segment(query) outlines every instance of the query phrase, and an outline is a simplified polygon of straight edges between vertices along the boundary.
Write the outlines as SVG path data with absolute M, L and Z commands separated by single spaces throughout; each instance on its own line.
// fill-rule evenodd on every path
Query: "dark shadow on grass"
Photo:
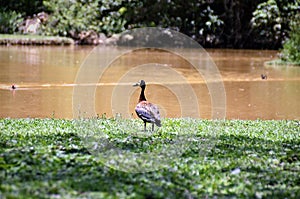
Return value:
M 212 159 L 216 162 L 229 162 L 226 166 L 217 169 L 213 162 L 206 171 L 208 176 L 213 175 L 217 172 L 224 173 L 229 175 L 232 170 L 238 167 L 241 169 L 241 179 L 246 179 L 252 185 L 260 184 L 260 186 L 254 186 L 254 191 L 242 196 L 236 193 L 226 194 L 221 193 L 210 195 L 207 191 L 210 187 L 204 186 L 200 196 L 193 194 L 191 189 L 196 185 L 192 183 L 198 178 L 191 175 L 188 163 L 182 163 L 185 170 L 171 171 L 164 169 L 153 172 L 134 174 L 111 169 L 107 167 L 95 159 L 82 144 L 80 138 L 73 134 L 61 134 L 57 135 L 48 135 L 47 139 L 44 136 L 32 138 L 36 143 L 48 140 L 41 147 L 46 144 L 46 147 L 39 149 L 38 146 L 20 146 L 16 148 L 4 145 L 8 150 L 0 156 L 5 163 L 3 163 L 1 169 L 5 166 L 4 177 L 0 177 L 3 184 L 16 184 L 20 190 L 20 194 L 29 195 L 30 192 L 46 197 L 52 194 L 60 194 L 62 189 L 67 192 L 75 191 L 77 195 L 85 197 L 91 192 L 100 192 L 116 197 L 118 193 L 123 193 L 129 195 L 133 193 L 142 198 L 188 198 L 189 196 L 193 198 L 215 197 L 220 198 L 256 198 L 256 192 L 262 192 L 266 194 L 266 198 L 295 198 L 299 196 L 300 192 L 297 188 L 299 184 L 299 170 L 289 170 L 297 163 L 299 163 L 300 145 L 299 141 L 292 141 L 278 142 L 239 135 L 222 135 L 218 136 L 213 148 L 205 154 L 209 164 Z M 189 147 L 182 155 L 181 159 L 190 158 L 195 161 L 202 158 L 198 143 L 192 143 Z M 228 185 L 223 185 L 218 189 L 229 189 L 239 184 L 230 184 Z M 21 186 L 29 183 L 35 185 L 29 190 Z M 47 186 L 50 184 L 59 184 L 60 188 L 54 189 Z M 278 163 L 269 163 L 267 159 L 277 159 Z M 254 162 L 240 165 L 246 159 Z M 180 180 L 177 176 L 186 176 L 185 180 Z M 131 149 L 131 146 L 124 145 L 125 148 Z M 142 147 L 142 145 L 135 145 L 135 147 Z

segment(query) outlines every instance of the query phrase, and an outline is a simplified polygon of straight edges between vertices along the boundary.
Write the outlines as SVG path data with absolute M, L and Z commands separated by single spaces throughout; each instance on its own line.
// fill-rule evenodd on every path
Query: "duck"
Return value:
M 147 123 L 151 123 L 152 125 L 152 131 L 154 131 L 154 124 L 159 127 L 161 127 L 161 121 L 160 116 L 159 109 L 156 104 L 151 103 L 146 99 L 144 91 L 145 91 L 146 85 L 145 81 L 143 80 L 141 80 L 136 83 L 132 86 L 138 86 L 141 88 L 141 92 L 139 98 L 138 103 L 135 108 L 135 111 L 137 115 L 144 123 L 144 130 L 146 133 L 146 125 Z
M 261 79 L 267 79 L 267 75 L 265 74 L 261 74 Z

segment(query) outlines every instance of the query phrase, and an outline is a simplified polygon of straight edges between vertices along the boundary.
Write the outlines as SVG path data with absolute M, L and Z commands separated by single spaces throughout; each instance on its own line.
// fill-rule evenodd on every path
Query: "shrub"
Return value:
M 300 14 L 298 14 L 295 18 L 295 19 L 290 22 L 291 31 L 290 31 L 289 35 L 289 39 L 284 43 L 282 53 L 281 51 L 282 60 L 284 61 L 291 62 L 295 64 L 300 65 Z
M 22 16 L 21 14 L 16 12 L 17 11 L 0 11 L 0 33 L 7 33 L 11 34 L 17 31 L 20 23 L 23 21 Z
M 127 10 L 125 16 L 126 22 L 127 20 L 126 27 L 130 29 L 138 27 L 153 27 L 153 26 L 165 28 L 169 28 L 174 29 L 183 33 L 193 38 L 203 44 L 212 45 L 218 43 L 222 25 L 223 27 L 223 22 L 215 12 L 212 8 L 212 3 L 204 0 L 192 1 L 183 1 L 179 0 L 169 1 L 147 0 L 142 0 L 138 1 L 134 0 L 127 2 L 126 6 Z
M 255 41 L 263 46 L 265 45 L 269 45 L 268 48 L 276 48 L 281 47 L 282 41 L 286 39 L 288 35 L 290 28 L 289 23 L 292 18 L 299 12 L 299 1 L 297 0 L 288 1 L 284 0 L 268 0 L 256 6 L 258 7 L 253 13 L 253 17 L 251 21 L 256 36 Z
M 117 6 L 121 4 L 121 1 L 104 0 L 96 0 L 92 1 L 80 0 L 69 1 L 63 0 L 44 0 L 43 2 L 47 12 L 51 12 L 50 13 L 49 23 L 43 29 L 44 34 L 49 35 L 54 35 L 71 36 L 82 31 L 88 31 L 92 30 L 98 32 L 103 32 L 107 34 L 111 34 L 114 32 L 119 32 L 124 30 L 124 24 L 123 20 L 120 16 L 119 7 Z

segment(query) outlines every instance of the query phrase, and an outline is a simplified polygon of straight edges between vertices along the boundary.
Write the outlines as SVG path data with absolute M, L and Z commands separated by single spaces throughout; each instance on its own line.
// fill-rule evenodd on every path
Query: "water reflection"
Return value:
M 73 118 L 72 102 L 73 86 L 83 86 L 87 88 L 92 85 L 74 85 L 78 69 L 92 49 L 92 47 L 44 47 L 14 46 L 8 47 L 0 46 L 0 53 L 0 100 L 0 117 L 44 117 Z M 226 119 L 300 119 L 300 67 L 277 67 L 264 66 L 264 62 L 276 57 L 276 51 L 236 50 L 207 50 L 220 70 L 226 91 Z M 113 90 L 116 89 L 117 82 L 127 70 L 128 71 L 142 59 L 161 57 L 168 59 L 169 67 L 173 67 L 187 79 L 198 99 L 200 118 L 211 118 L 211 96 L 203 78 L 183 59 L 179 59 L 157 51 L 154 51 L 146 56 L 140 56 L 136 53 L 129 55 L 123 59 L 118 59 L 105 73 L 98 83 L 95 95 L 96 101 L 96 112 L 100 115 L 105 113 L 108 117 L 114 115 L 117 111 L 113 110 L 112 105 Z M 182 108 L 192 111 L 195 107 L 187 105 L 181 106 L 175 93 L 166 87 L 155 83 L 155 81 L 148 80 L 149 84 L 146 91 L 147 98 L 160 106 L 163 117 L 177 117 L 182 115 Z M 117 102 L 130 113 L 133 113 L 140 89 L 136 89 L 131 92 L 128 104 L 122 104 L 122 98 Z M 167 74 L 162 71 L 157 74 L 153 65 L 155 76 L 162 78 Z M 137 81 L 142 74 L 137 70 L 133 82 Z M 11 90 L 11 84 L 16 84 L 17 90 Z M 266 74 L 269 79 L 261 79 L 261 74 Z M 131 85 L 120 85 L 120 89 Z M 126 117 L 136 117 L 132 115 Z

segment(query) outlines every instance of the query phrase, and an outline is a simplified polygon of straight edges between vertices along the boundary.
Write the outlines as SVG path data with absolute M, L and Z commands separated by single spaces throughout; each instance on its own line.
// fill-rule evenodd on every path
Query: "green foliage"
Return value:
M 106 133 L 111 143 L 121 148 L 137 152 L 153 148 L 162 150 L 167 153 L 172 151 L 165 150 L 179 130 L 185 127 L 185 134 L 195 134 L 204 141 L 210 138 L 211 131 L 217 124 L 219 131 L 215 136 L 213 148 L 209 149 L 205 154 L 198 152 L 204 148 L 197 142 L 193 142 L 185 149 L 183 154 L 171 161 L 168 167 L 157 171 L 136 174 L 118 171 L 106 166 L 86 149 L 80 137 L 83 132 L 78 131 L 75 120 L 37 119 L 0 119 L 0 190 L 2 198 L 298 198 L 300 194 L 299 178 L 300 164 L 300 121 L 242 121 L 238 120 L 226 121 L 214 121 L 190 119 L 163 119 L 163 125 L 158 131 L 143 138 L 136 139 L 131 132 L 127 132 L 128 126 L 138 126 L 142 129 L 143 125 L 140 120 L 101 119 L 94 120 L 96 127 Z
M 23 21 L 22 16 L 21 14 L 16 12 L 17 11 L 0 11 L 0 33 L 7 33 L 12 34 L 18 31 L 18 28 L 21 22 Z
M 99 31 L 100 24 L 97 18 L 99 16 L 99 12 L 97 8 L 99 1 L 88 2 L 78 0 L 74 1 L 60 0 L 44 0 L 43 3 L 47 11 L 48 11 L 52 14 L 49 19 L 49 23 L 44 28 L 43 32 L 48 35 L 61 35 L 65 36 L 70 35 L 71 32 L 78 32 L 86 30 L 92 30 Z
M 282 53 L 281 51 L 282 59 L 283 61 L 291 63 L 298 65 L 300 65 L 300 15 L 298 14 L 293 21 L 292 19 L 290 23 L 291 30 L 289 33 L 289 39 L 284 43 Z
M 77 0 L 73 1 L 63 0 L 44 0 L 43 2 L 46 10 L 51 13 L 50 17 L 49 22 L 43 29 L 44 34 L 51 35 L 73 36 L 83 31 L 88 31 L 92 30 L 98 32 L 103 32 L 107 34 L 115 33 L 124 30 L 124 21 L 121 17 L 121 13 L 117 10 L 113 10 L 114 6 L 119 5 L 120 2 L 116 1 L 103 1 L 97 0 L 93 1 Z
M 289 1 L 285 0 L 237 0 L 233 1 L 223 0 L 216 0 L 212 1 L 204 0 L 192 0 L 188 1 L 176 0 L 169 1 L 155 0 L 52 0 L 0 0 L 0 23 L 1 31 L 6 32 L 13 32 L 17 31 L 15 23 L 17 13 L 21 13 L 23 17 L 31 17 L 40 12 L 44 11 L 49 14 L 49 19 L 47 23 L 43 25 L 39 33 L 43 35 L 51 35 L 67 36 L 79 39 L 79 33 L 86 31 L 93 31 L 111 36 L 112 34 L 139 27 L 158 27 L 174 29 L 183 33 L 193 38 L 205 47 L 251 48 L 260 48 L 277 49 L 281 47 L 283 43 L 289 35 L 290 27 L 289 22 L 299 11 L 299 0 L 293 0 Z
M 253 13 L 252 25 L 254 29 L 258 34 L 255 39 L 258 43 L 270 45 L 277 48 L 281 46 L 283 40 L 287 38 L 289 30 L 290 30 L 289 23 L 292 18 L 299 12 L 300 5 L 298 0 L 287 1 L 285 0 L 269 0 L 258 5 L 256 10 Z
M 137 1 L 128 1 L 126 5 L 127 11 L 125 15 L 125 18 L 127 22 L 126 27 L 132 29 L 130 28 L 143 27 L 156 27 L 171 28 L 177 30 L 190 36 L 196 40 L 203 44 L 214 44 L 218 43 L 218 41 L 221 28 L 223 26 L 223 22 L 210 6 L 211 4 L 204 0 L 198 1 L 183 1 L 179 0 L 171 1 L 145 0 L 141 1 Z
M 102 0 L 100 5 L 100 15 L 101 13 L 100 20 L 100 31 L 110 36 L 115 33 L 119 33 L 123 31 L 125 31 L 125 26 L 126 20 L 123 15 L 127 12 L 127 8 L 123 6 L 123 0 Z

